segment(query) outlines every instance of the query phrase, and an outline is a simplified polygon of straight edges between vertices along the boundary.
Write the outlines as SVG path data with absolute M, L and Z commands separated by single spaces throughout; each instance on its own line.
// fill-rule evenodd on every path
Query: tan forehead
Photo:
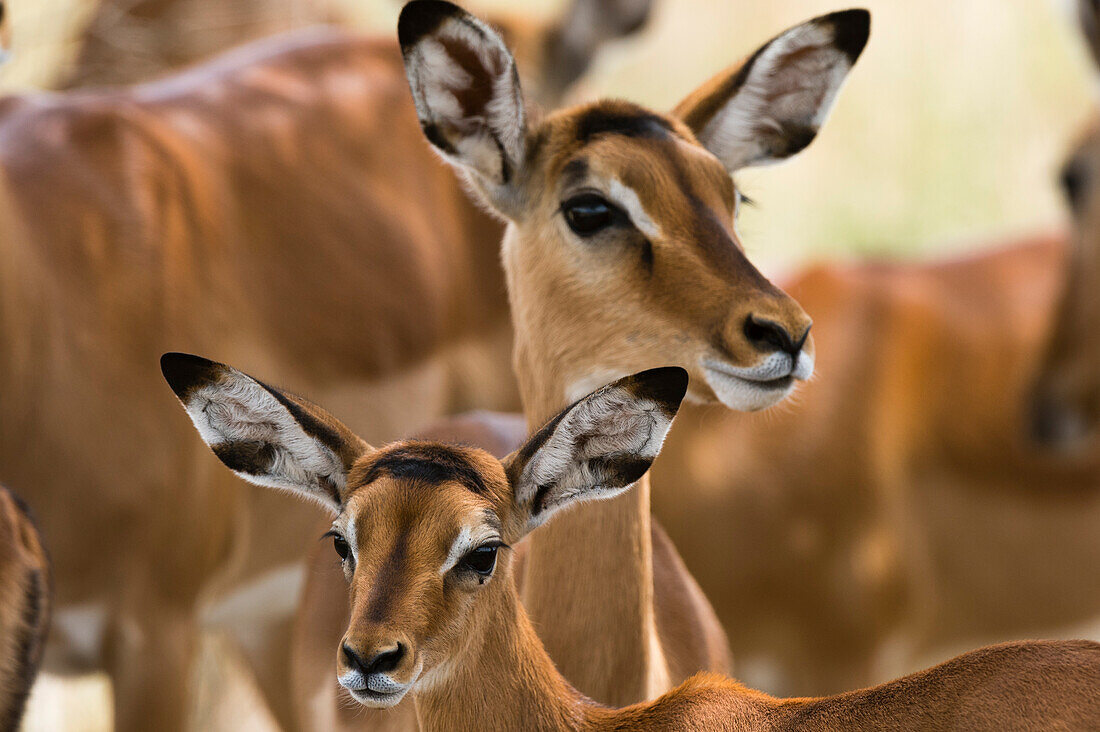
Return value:
M 344 511 L 358 523 L 365 521 L 383 524 L 394 529 L 425 523 L 447 530 L 466 523 L 471 515 L 482 515 L 487 510 L 498 512 L 507 505 L 509 491 L 503 468 L 498 460 L 482 450 L 431 443 L 408 441 L 384 448 L 361 458 L 353 467 L 348 480 L 349 491 Z
M 547 120 L 538 137 L 536 156 L 543 186 L 557 190 L 586 175 L 616 180 L 635 190 L 641 200 L 667 202 L 676 191 L 732 210 L 735 196 L 734 184 L 724 166 L 708 151 L 698 143 L 688 128 L 674 118 L 657 114 L 628 103 L 603 103 L 556 115 Z

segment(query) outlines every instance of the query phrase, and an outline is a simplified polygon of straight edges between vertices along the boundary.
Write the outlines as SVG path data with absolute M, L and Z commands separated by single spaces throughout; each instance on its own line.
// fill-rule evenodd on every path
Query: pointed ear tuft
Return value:
M 188 354 L 168 353 L 161 357 L 162 372 L 203 439 L 223 463 L 241 477 L 256 484 L 293 491 L 320 502 L 331 510 L 338 511 L 343 502 L 347 476 L 352 464 L 370 448 L 333 417 L 309 402 L 272 388 L 226 365 Z
M 870 30 L 870 15 L 866 10 L 853 9 L 822 16 L 790 29 L 761 47 L 745 62 L 716 76 L 690 95 L 676 107 L 675 113 L 692 129 L 703 146 L 715 154 L 731 173 L 745 166 L 774 163 L 798 153 L 812 142 L 828 115 L 848 73 L 866 45 Z
M 462 9 L 451 3 L 440 0 L 420 0 L 409 4 L 401 11 L 398 27 L 398 33 L 399 43 L 403 52 L 410 48 L 428 35 L 434 33 L 448 18 L 460 18 L 466 13 Z
M 870 12 L 864 9 L 851 9 L 828 14 L 822 18 L 822 23 L 831 23 L 834 28 L 834 46 L 847 56 L 850 64 L 854 64 L 862 53 L 869 38 L 871 18 Z
M 196 355 L 174 352 L 169 352 L 162 355 L 160 362 L 162 373 L 174 393 L 182 400 L 194 390 L 211 383 L 211 379 L 215 378 L 221 365 Z
M 398 31 L 407 76 L 421 126 L 428 140 L 442 157 L 468 174 L 492 201 L 498 201 L 525 156 L 526 112 L 513 56 L 497 33 L 486 24 L 452 4 L 441 0 L 414 0 L 404 7 L 399 18 Z
M 562 507 L 581 500 L 608 498 L 620 494 L 644 475 L 656 457 L 687 390 L 688 374 L 679 366 L 653 369 L 620 379 L 579 400 L 557 416 L 504 461 L 517 505 L 527 518 L 527 530 L 533 529 Z

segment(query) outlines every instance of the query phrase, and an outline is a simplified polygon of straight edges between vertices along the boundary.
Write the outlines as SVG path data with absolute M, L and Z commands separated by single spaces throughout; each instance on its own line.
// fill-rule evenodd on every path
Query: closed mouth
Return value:
M 378 692 L 365 687 L 358 689 L 348 689 L 349 693 L 360 703 L 370 706 L 392 706 L 398 703 L 402 699 L 405 694 L 405 690 L 394 692 Z
M 739 381 L 764 390 L 773 390 L 788 389 L 795 379 L 791 373 L 776 378 L 756 378 L 746 370 L 735 369 L 719 361 L 709 360 L 702 365 L 708 370 L 725 377 L 735 379 Z

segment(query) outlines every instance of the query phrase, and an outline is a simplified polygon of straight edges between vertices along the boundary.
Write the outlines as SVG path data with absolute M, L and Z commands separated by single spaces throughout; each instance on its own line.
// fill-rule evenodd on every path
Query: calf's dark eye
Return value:
M 588 193 L 576 196 L 563 203 L 562 211 L 567 223 L 574 233 L 583 237 L 591 236 L 605 229 L 622 220 L 624 216 L 619 210 L 597 194 Z
M 350 552 L 349 546 L 344 538 L 339 535 L 334 535 L 333 540 L 334 548 L 342 560 L 346 560 Z
M 497 555 L 498 546 L 489 545 L 476 548 L 463 556 L 458 565 L 460 568 L 472 571 L 484 576 L 490 575 L 494 569 Z

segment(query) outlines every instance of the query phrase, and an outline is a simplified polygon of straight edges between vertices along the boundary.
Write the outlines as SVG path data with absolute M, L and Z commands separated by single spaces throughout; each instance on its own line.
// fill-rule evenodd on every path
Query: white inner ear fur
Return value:
M 521 492 L 518 498 L 525 502 L 533 499 L 540 486 L 551 486 L 541 512 L 532 518 L 532 527 L 540 524 L 557 509 L 575 499 L 609 498 L 626 490 L 629 486 L 611 487 L 602 484 L 602 476 L 593 473 L 589 465 L 591 459 L 618 455 L 654 459 L 659 451 L 672 421 L 654 401 L 642 400 L 623 388 L 612 388 L 598 393 L 574 406 L 560 421 L 551 435 L 525 466 L 520 481 Z
M 512 166 L 518 165 L 523 160 L 523 142 L 526 123 L 524 105 L 511 54 L 496 33 L 476 19 L 468 18 L 464 20 L 447 19 L 433 35 L 418 42 L 414 49 L 414 57 L 408 61 L 414 73 L 414 92 L 427 109 L 427 118 L 459 132 L 461 136 L 452 142 L 458 153 L 456 162 L 472 167 L 499 184 L 500 152 L 492 138 L 499 140 Z M 468 118 L 455 93 L 486 81 L 492 83 L 492 94 L 484 109 Z M 443 41 L 462 46 L 474 53 L 491 76 L 488 80 L 475 78 L 462 68 L 448 52 Z
M 317 490 L 317 479 L 327 477 L 340 491 L 344 490 L 346 478 L 342 462 L 334 452 L 322 443 L 306 433 L 286 408 L 265 389 L 251 378 L 237 372 L 224 375 L 216 385 L 208 385 L 194 391 L 189 396 L 185 409 L 205 442 L 212 447 L 220 444 L 240 442 L 260 442 L 272 445 L 275 449 L 274 461 L 265 475 L 260 475 L 234 471 L 239 476 L 251 482 L 269 487 L 303 493 L 318 500 L 331 510 L 333 504 Z
M 823 124 L 851 66 L 849 57 L 833 46 L 834 32 L 830 27 L 811 22 L 790 30 L 773 41 L 756 58 L 747 78 L 737 92 L 705 126 L 698 138 L 732 171 L 749 164 L 764 165 L 783 159 L 766 156 L 761 143 L 761 130 L 782 131 L 784 121 L 798 122 L 816 130 Z M 817 53 L 804 53 L 794 62 L 790 54 L 816 47 Z

